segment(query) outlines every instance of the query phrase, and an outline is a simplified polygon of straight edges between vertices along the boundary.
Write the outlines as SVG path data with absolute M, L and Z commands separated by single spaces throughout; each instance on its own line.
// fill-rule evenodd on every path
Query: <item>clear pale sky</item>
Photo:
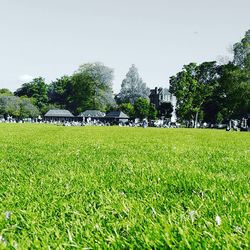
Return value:
M 114 83 L 114 90 L 118 93 L 123 78 L 132 64 L 136 65 L 142 78 L 149 87 L 160 86 L 167 87 L 170 76 L 180 71 L 183 65 L 192 62 L 200 63 L 204 61 L 217 60 L 219 56 L 231 56 L 229 50 L 230 46 L 241 39 L 246 31 L 250 28 L 250 0 L 0 0 L 0 88 L 8 88 L 13 91 L 31 78 L 41 76 L 45 78 L 47 83 L 65 74 L 71 74 L 83 63 L 99 61 L 114 69 L 115 76 Z

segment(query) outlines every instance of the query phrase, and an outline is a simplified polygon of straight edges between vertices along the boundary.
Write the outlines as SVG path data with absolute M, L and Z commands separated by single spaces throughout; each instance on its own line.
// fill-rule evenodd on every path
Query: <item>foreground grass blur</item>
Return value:
M 60 127 L 48 125 L 0 124 L 0 248 L 36 249 L 59 249 L 108 248 L 180 248 L 249 248 L 250 228 L 249 192 L 250 188 L 250 133 L 219 131 L 215 130 L 135 128 L 107 127 Z

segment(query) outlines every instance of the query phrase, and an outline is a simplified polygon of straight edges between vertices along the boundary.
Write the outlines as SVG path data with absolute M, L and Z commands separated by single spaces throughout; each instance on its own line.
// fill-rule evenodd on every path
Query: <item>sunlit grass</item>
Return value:
M 102 127 L 62 127 L 46 125 L 8 124 L 0 124 L 0 248 L 36 249 L 108 248 L 135 248 L 139 249 L 152 248 L 249 248 L 250 228 L 249 192 L 250 188 L 250 133 L 211 130 Z

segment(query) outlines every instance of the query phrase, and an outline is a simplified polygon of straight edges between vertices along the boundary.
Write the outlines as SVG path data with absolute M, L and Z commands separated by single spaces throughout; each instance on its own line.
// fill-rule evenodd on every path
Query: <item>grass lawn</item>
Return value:
M 124 128 L 120 127 L 60 127 L 51 125 L 29 124 L 0 124 L 0 248 L 16 249 L 91 249 L 102 248 L 129 249 L 204 248 L 236 248 L 249 249 L 250 226 L 250 133 L 213 130 L 189 129 Z

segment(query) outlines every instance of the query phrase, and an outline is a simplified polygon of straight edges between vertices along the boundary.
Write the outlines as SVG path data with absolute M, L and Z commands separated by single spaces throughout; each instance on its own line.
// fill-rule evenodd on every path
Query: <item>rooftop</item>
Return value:
M 52 109 L 54 110 L 50 110 L 43 116 L 48 117 L 74 117 L 74 116 L 71 112 L 67 110 L 57 109 Z
M 98 110 L 85 110 L 87 111 L 82 112 L 77 116 L 80 117 L 104 117 L 105 115 L 106 114 Z
M 110 111 L 106 116 L 106 117 L 113 118 L 121 118 L 128 119 L 129 118 L 126 114 L 121 111 Z

